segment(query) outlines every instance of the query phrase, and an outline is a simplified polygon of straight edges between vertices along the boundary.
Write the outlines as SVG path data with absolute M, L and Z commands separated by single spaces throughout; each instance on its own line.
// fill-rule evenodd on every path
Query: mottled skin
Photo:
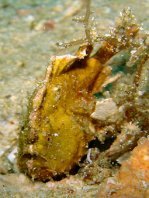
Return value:
M 133 44 L 133 39 L 139 30 L 138 26 L 134 24 L 132 16 L 132 22 L 126 19 L 131 14 L 129 10 L 124 11 L 123 16 L 121 20 L 121 24 L 118 23 L 115 30 L 111 36 L 106 38 L 105 39 L 100 48 L 94 56 L 90 57 L 90 54 L 92 50 L 92 45 L 88 43 L 88 44 L 81 46 L 75 56 L 68 55 L 56 57 L 52 60 L 52 64 L 48 66 L 46 76 L 43 85 L 38 88 L 31 101 L 29 111 L 26 122 L 20 134 L 19 141 L 19 146 L 18 163 L 20 170 L 28 175 L 33 179 L 45 181 L 57 175 L 66 174 L 76 165 L 87 152 L 88 144 L 96 135 L 95 133 L 95 129 L 92 124 L 92 120 L 90 116 L 95 108 L 96 99 L 93 94 L 99 92 L 111 73 L 111 68 L 105 65 L 108 60 L 117 53 L 124 49 L 132 48 Z M 118 41 L 120 35 L 125 42 Z
M 90 128 L 91 122 L 90 115 L 94 109 L 95 105 L 95 99 L 92 92 L 96 84 L 96 80 L 103 69 L 103 68 L 97 59 L 93 58 L 89 58 L 85 54 L 85 57 L 80 59 L 75 57 L 73 63 L 67 68 L 68 63 L 73 60 L 66 60 L 67 64 L 65 62 L 64 57 L 62 57 L 63 63 L 60 60 L 60 64 L 55 61 L 52 66 L 52 71 L 48 72 L 51 70 L 51 64 L 48 69 L 46 77 L 46 81 L 40 89 L 36 93 L 33 99 L 27 125 L 20 135 L 20 146 L 18 162 L 21 170 L 33 178 L 41 180 L 45 180 L 58 174 L 69 172 L 79 161 L 86 153 L 89 141 L 93 139 L 93 133 Z M 86 46 L 77 53 L 79 53 L 87 48 Z M 63 67 L 57 73 L 59 67 Z

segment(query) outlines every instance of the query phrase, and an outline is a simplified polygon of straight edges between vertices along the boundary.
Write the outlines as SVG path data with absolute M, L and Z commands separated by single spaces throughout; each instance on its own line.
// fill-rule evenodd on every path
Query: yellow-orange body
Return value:
M 93 139 L 93 133 L 91 130 L 91 120 L 90 116 L 95 107 L 95 98 L 92 92 L 96 86 L 96 82 L 103 68 L 100 63 L 96 58 L 89 58 L 85 53 L 84 57 L 78 57 L 87 47 L 78 50 L 78 56 L 66 56 L 55 58 L 50 66 L 48 67 L 45 82 L 42 87 L 37 90 L 33 99 L 27 125 L 20 135 L 19 165 L 23 171 L 33 178 L 43 180 L 45 180 L 58 174 L 69 172 L 81 159 L 86 153 L 89 141 Z M 104 77 L 106 77 L 108 73 L 104 72 Z

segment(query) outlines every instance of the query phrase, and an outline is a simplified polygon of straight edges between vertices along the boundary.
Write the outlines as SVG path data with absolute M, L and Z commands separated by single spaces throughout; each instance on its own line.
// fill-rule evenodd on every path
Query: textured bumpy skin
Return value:
M 135 23 L 134 17 L 129 9 L 123 11 L 119 21 L 110 36 L 107 36 L 100 47 L 95 54 L 91 58 L 90 55 L 93 47 L 90 41 L 90 35 L 88 24 L 88 11 L 86 15 L 86 36 L 87 42 L 80 47 L 75 56 L 67 54 L 68 55 L 53 57 L 52 60 L 51 65 L 48 66 L 46 76 L 43 85 L 37 89 L 31 101 L 27 118 L 19 137 L 19 144 L 18 163 L 21 171 L 25 173 L 33 179 L 45 181 L 57 175 L 66 174 L 76 165 L 87 152 L 88 143 L 95 137 L 97 136 L 98 128 L 100 128 L 100 118 L 99 121 L 99 127 L 98 126 L 98 120 L 101 116 L 97 117 L 92 116 L 96 105 L 96 100 L 93 94 L 98 92 L 109 83 L 115 81 L 118 77 L 110 77 L 112 67 L 107 66 L 111 57 L 126 49 L 128 51 L 132 50 L 138 44 L 135 40 L 140 27 Z M 138 133 L 135 133 L 136 138 L 133 138 L 133 130 L 130 131 L 132 135 L 124 136 L 122 146 L 121 141 L 124 132 L 121 133 L 122 136 L 118 136 L 110 148 L 105 154 L 109 157 L 114 158 L 118 156 L 133 147 L 140 136 Z M 134 119 L 126 113 L 124 118 L 128 124 L 120 123 L 115 123 L 115 127 L 113 131 L 115 137 L 124 126 L 129 126 L 131 130 L 131 123 Z M 139 85 L 138 73 L 134 80 L 134 87 Z M 131 145 L 127 144 L 124 144 L 127 137 L 131 137 Z M 146 55 L 140 60 L 143 65 L 147 58 L 147 57 Z M 106 133 L 109 131 L 104 130 L 107 132 L 103 135 L 103 139 L 106 138 Z M 134 96 L 135 100 L 132 100 L 132 104 L 136 101 L 136 97 Z M 140 72 L 141 70 L 142 65 L 137 71 Z M 93 124 L 92 119 L 97 119 L 94 123 Z M 140 45 L 138 45 L 138 49 L 140 49 Z M 115 104 L 114 102 L 109 104 Z M 128 102 L 130 101 L 128 97 Z
M 94 58 L 88 58 L 86 55 L 86 47 L 79 50 L 76 56 L 72 56 L 68 55 L 60 57 L 53 58 L 52 65 L 48 66 L 45 82 L 41 88 L 36 92 L 32 102 L 31 108 L 26 125 L 20 135 L 19 146 L 19 153 L 18 162 L 21 170 L 33 178 L 41 180 L 45 180 L 58 174 L 69 172 L 79 161 L 82 156 L 86 154 L 88 143 L 93 137 L 90 128 L 91 120 L 90 115 L 94 108 L 95 104 L 95 100 L 92 93 L 96 79 L 101 71 L 102 67 L 99 62 L 99 61 Z

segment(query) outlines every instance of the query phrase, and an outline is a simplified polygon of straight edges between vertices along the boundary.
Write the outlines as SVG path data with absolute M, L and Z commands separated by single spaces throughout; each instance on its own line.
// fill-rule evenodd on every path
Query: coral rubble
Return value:
M 123 162 L 121 167 L 119 171 L 116 175 L 116 176 L 108 178 L 105 183 L 100 186 L 98 196 L 100 198 L 121 198 L 125 197 L 130 198 L 141 198 L 148 197 L 149 195 L 149 139 L 145 138 L 142 138 L 139 143 L 137 147 L 132 151 L 131 157 Z

